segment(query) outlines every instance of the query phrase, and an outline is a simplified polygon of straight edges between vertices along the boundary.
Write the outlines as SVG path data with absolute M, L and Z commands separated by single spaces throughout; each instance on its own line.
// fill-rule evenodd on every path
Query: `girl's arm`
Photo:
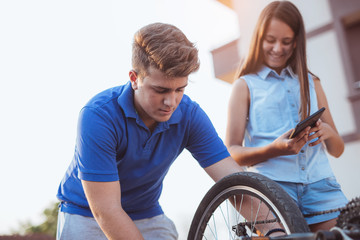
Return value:
M 250 92 L 244 79 L 239 79 L 234 83 L 229 103 L 228 112 L 228 117 L 225 142 L 231 155 L 238 164 L 242 166 L 250 166 L 267 160 L 267 159 L 282 155 L 286 155 L 297 154 L 308 139 L 309 126 L 293 139 L 288 139 L 292 129 L 282 135 L 270 144 L 262 147 L 244 147 L 243 145 L 244 135 L 246 127 L 248 114 L 250 103 Z
M 308 138 L 310 140 L 317 138 L 320 138 L 309 146 L 313 146 L 318 144 L 324 142 L 327 149 L 328 153 L 335 157 L 340 157 L 344 150 L 344 143 L 337 130 L 332 117 L 330 111 L 325 93 L 318 78 L 315 78 L 314 80 L 316 95 L 317 93 L 318 108 L 325 107 L 326 109 L 319 121 L 317 123 L 316 127 L 312 128 L 309 132 L 316 132 Z

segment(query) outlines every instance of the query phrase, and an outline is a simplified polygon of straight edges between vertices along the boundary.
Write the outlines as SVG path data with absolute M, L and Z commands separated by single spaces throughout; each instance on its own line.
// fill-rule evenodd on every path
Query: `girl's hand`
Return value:
M 316 126 L 310 129 L 310 130 L 309 134 L 313 133 L 313 134 L 309 136 L 308 141 L 318 138 L 317 140 L 309 144 L 309 146 L 314 146 L 320 143 L 321 143 L 330 137 L 331 137 L 331 133 L 332 129 L 328 124 L 321 121 L 321 119 L 320 119 L 316 122 Z
M 302 148 L 306 143 L 309 139 L 308 139 L 310 128 L 309 126 L 302 131 L 295 137 L 291 139 L 288 138 L 293 130 L 293 129 L 290 130 L 285 133 L 277 138 L 273 143 L 274 148 L 277 149 L 279 155 L 291 155 L 298 154 Z

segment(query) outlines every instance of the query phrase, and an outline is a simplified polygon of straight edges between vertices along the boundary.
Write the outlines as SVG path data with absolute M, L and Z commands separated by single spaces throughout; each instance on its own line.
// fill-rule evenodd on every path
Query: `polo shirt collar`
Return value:
M 259 70 L 257 74 L 263 79 L 266 80 L 269 75 L 270 74 L 272 73 L 278 76 L 278 75 L 275 70 L 272 69 L 264 65 L 263 64 L 260 70 Z M 281 75 L 283 74 L 287 74 L 293 78 L 297 77 L 296 76 L 291 67 L 288 65 L 287 67 L 282 70 Z
M 170 128 L 170 125 L 179 123 L 181 119 L 182 114 L 181 110 L 178 105 L 178 107 L 174 112 L 169 120 L 164 122 L 158 122 L 158 124 L 155 129 L 153 133 L 155 133 L 153 134 L 159 133 Z
M 180 106 L 182 100 L 176 109 L 173 113 L 171 117 L 167 122 L 169 124 L 175 124 L 179 123 L 182 117 L 182 112 Z
M 134 93 L 130 83 L 129 81 L 125 86 L 123 92 L 118 98 L 118 104 L 120 105 L 124 112 L 126 117 L 129 118 L 134 118 L 138 120 L 138 116 L 136 112 L 133 100 L 134 98 Z M 161 122 L 157 125 L 161 125 L 165 128 L 168 128 L 168 125 L 172 124 L 176 124 L 180 122 L 182 117 L 182 112 L 180 106 L 181 102 L 174 112 L 169 120 L 165 122 Z M 183 100 L 185 96 L 186 95 L 184 95 Z
M 129 118 L 135 118 L 136 120 L 137 115 L 135 109 L 133 101 L 133 90 L 129 81 L 125 86 L 123 91 L 118 98 L 118 104 L 120 105 L 124 112 L 126 117 Z

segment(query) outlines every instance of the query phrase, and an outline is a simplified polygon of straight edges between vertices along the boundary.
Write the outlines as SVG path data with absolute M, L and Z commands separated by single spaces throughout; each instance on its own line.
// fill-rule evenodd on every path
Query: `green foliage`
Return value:
M 47 234 L 47 235 L 55 237 L 56 235 L 57 224 L 58 208 L 59 204 L 60 203 L 56 202 L 55 203 L 51 203 L 48 208 L 45 209 L 42 214 L 43 218 L 45 219 L 44 222 L 38 225 L 35 225 L 29 221 L 21 224 L 20 229 L 20 230 L 16 232 L 24 234 L 40 233 Z

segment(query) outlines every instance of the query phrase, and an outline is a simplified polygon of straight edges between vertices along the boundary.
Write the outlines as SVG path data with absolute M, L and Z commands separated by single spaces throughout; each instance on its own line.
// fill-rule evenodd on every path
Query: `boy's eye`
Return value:
M 168 91 L 165 89 L 155 89 L 155 92 L 160 93 L 165 93 Z
M 153 88 L 153 89 L 156 93 L 163 94 L 167 93 L 172 91 L 171 89 L 161 88 Z M 180 92 L 178 93 L 184 92 L 185 88 L 180 88 L 173 91 L 176 91 L 174 92 Z

